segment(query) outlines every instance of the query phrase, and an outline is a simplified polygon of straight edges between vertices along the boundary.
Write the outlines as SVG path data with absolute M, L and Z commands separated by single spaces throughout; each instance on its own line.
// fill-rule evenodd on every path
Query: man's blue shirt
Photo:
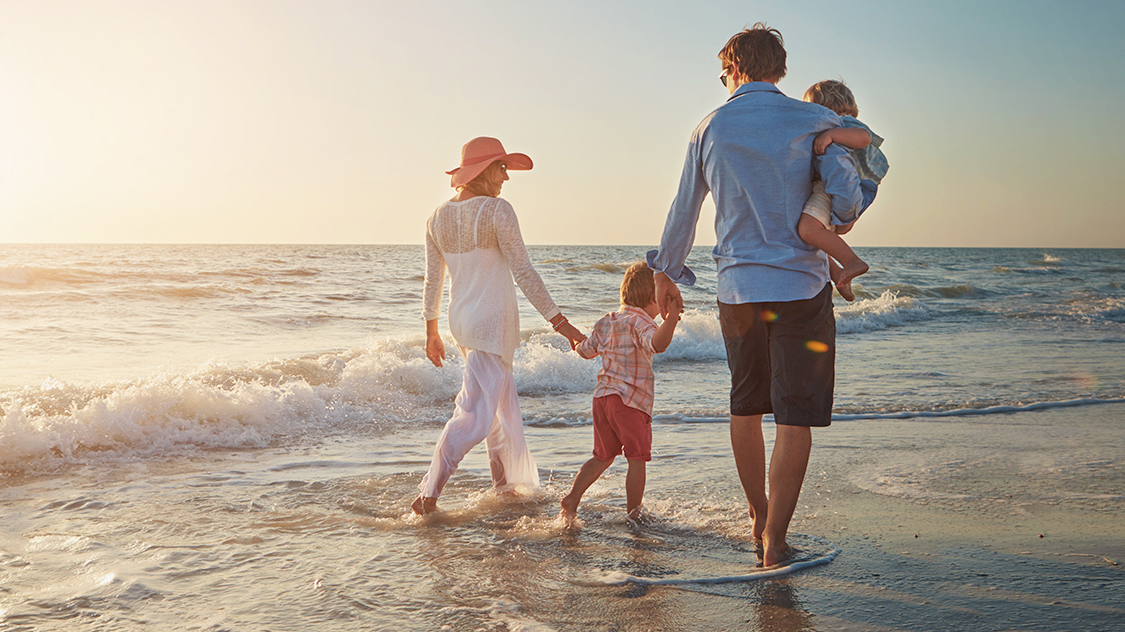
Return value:
M 826 254 L 800 240 L 796 229 L 803 207 L 810 194 L 814 170 L 820 174 L 833 201 L 834 224 L 846 224 L 855 220 L 862 208 L 862 193 L 853 160 L 845 149 L 834 144 L 821 156 L 814 156 L 812 146 L 818 132 L 841 126 L 840 118 L 828 108 L 785 97 L 772 83 L 752 82 L 740 86 L 729 101 L 707 116 L 693 132 L 677 195 L 669 212 L 659 250 L 649 254 L 649 265 L 678 283 L 690 285 L 695 277 L 684 265 L 693 244 L 701 206 L 706 195 L 711 192 L 716 208 L 715 226 L 717 243 L 712 254 L 718 266 L 718 301 L 729 304 L 802 300 L 816 296 L 829 280 Z

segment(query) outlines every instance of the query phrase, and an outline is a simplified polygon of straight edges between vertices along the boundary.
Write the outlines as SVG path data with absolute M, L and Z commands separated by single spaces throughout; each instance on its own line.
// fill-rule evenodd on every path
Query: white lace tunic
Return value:
M 426 248 L 426 270 L 424 286 L 424 319 L 433 320 L 439 316 L 446 267 L 450 274 L 449 326 L 457 345 L 500 355 L 510 366 L 520 342 L 518 312 L 513 277 L 534 307 L 548 320 L 560 313 L 528 256 L 513 207 L 505 199 L 478 196 L 461 202 L 448 201 L 437 208 L 427 223 Z

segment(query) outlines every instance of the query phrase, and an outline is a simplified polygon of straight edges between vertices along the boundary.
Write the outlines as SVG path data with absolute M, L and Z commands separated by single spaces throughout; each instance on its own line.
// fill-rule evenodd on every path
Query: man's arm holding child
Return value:
M 819 156 L 823 155 L 829 146 L 835 143 L 851 149 L 861 149 L 867 147 L 871 141 L 871 136 L 866 130 L 860 127 L 841 127 L 826 130 L 817 135 L 814 141 L 814 153 Z
M 832 206 L 833 224 L 838 226 L 851 224 L 857 219 L 863 207 L 863 195 L 854 161 L 843 145 L 830 144 L 822 156 L 814 156 L 814 164 L 824 183 L 826 193 L 831 196 Z
M 663 353 L 668 347 L 673 337 L 675 328 L 679 320 L 682 309 L 675 306 L 668 306 L 669 312 L 664 318 L 662 323 L 653 335 L 652 342 L 653 349 L 657 353 Z

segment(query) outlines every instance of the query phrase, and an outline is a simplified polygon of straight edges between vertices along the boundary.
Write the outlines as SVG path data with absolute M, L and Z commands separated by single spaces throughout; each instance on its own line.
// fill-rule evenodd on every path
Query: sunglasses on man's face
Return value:
M 723 86 L 726 87 L 728 78 L 726 71 L 721 75 L 720 75 L 719 79 Z

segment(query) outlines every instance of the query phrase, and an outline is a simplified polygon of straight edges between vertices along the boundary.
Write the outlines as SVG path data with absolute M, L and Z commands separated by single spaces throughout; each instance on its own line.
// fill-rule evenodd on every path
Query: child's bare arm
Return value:
M 814 141 L 814 151 L 816 155 L 824 155 L 829 145 L 835 143 L 851 149 L 861 149 L 867 147 L 871 141 L 870 134 L 864 129 L 856 127 L 848 128 L 833 128 L 820 133 Z
M 664 352 L 670 344 L 674 333 L 675 328 L 680 318 L 680 310 L 673 307 L 663 321 L 654 334 L 652 341 L 653 349 L 658 353 Z

